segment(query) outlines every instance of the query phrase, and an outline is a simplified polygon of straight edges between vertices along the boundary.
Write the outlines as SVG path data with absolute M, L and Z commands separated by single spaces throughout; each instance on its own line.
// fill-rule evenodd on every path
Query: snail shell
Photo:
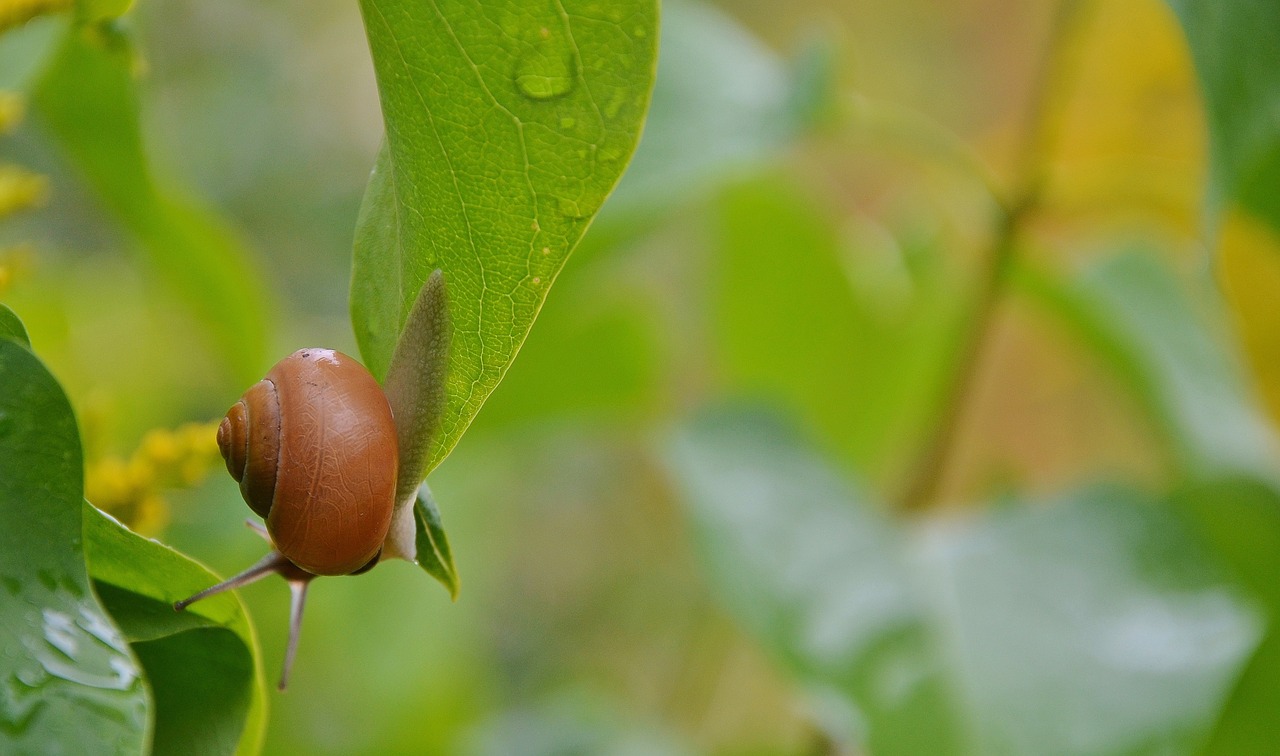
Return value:
M 342 575 L 356 572 L 376 558 L 387 534 L 394 508 L 399 456 L 396 427 L 386 396 L 374 377 L 355 359 L 331 349 L 302 349 L 280 361 L 229 410 L 218 430 L 218 446 L 249 507 L 265 519 L 267 530 L 277 551 L 300 568 L 316 575 Z

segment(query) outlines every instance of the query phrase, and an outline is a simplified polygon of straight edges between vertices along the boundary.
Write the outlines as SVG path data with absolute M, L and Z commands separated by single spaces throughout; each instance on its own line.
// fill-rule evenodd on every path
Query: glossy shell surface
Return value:
M 398 458 L 397 436 L 390 406 L 379 384 L 358 361 L 333 349 L 301 349 L 278 363 L 233 406 L 219 428 L 218 441 L 230 472 L 240 483 L 241 493 L 252 509 L 264 517 L 275 548 L 300 568 L 318 575 L 350 574 L 365 566 L 378 554 L 388 531 L 394 506 Z

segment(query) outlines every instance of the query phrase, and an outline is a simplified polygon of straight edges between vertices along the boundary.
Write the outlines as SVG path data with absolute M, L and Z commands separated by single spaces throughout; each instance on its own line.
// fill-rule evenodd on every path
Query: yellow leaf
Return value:
M 1182 31 L 1165 3 L 1148 0 L 1111 0 L 1093 4 L 1072 50 L 1074 75 L 1065 82 L 1059 125 L 1052 149 L 1052 179 L 1045 201 L 1049 207 L 1072 215 L 1099 214 L 1114 220 L 1119 207 L 1133 219 L 1154 222 L 1194 235 L 1198 229 L 1205 167 L 1205 128 L 1193 67 Z
M 1233 320 L 1245 351 L 1257 386 L 1272 418 L 1280 423 L 1280 233 L 1261 221 L 1239 211 L 1232 211 L 1226 215 L 1222 229 L 1218 259 L 1218 273 L 1233 316 Z

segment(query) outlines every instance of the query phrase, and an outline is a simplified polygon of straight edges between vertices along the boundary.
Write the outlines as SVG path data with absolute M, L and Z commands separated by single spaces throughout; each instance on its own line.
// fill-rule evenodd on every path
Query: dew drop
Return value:
M 112 649 L 121 653 L 127 653 L 127 643 L 115 626 L 108 622 L 105 616 L 83 607 L 80 610 L 80 618 L 77 623 L 79 627 L 103 644 Z
M 585 217 L 586 213 L 582 211 L 579 205 L 576 201 L 561 198 L 558 204 L 561 214 L 569 218 L 577 219 Z
M 541 278 L 536 276 L 532 278 L 532 283 L 535 285 L 540 285 L 541 283 Z
M 517 65 L 514 79 L 517 89 L 525 96 L 534 100 L 550 100 L 564 95 L 572 90 L 574 83 L 574 72 L 571 59 L 567 52 L 548 39 L 538 45 L 521 59 Z
M 620 92 L 605 105 L 604 112 L 606 118 L 613 119 L 617 117 L 625 104 L 625 95 Z
M 572 129 L 576 123 L 576 119 L 571 117 L 563 117 L 560 121 L 560 125 L 562 129 Z
M 68 615 L 58 611 L 46 608 L 42 611 L 43 623 L 43 633 L 46 641 L 69 659 L 74 661 L 78 654 L 78 643 L 72 618 Z
M 561 197 L 558 202 L 558 208 L 562 216 L 575 220 L 587 218 L 594 214 L 599 208 L 603 198 L 589 194 L 580 195 L 573 199 Z

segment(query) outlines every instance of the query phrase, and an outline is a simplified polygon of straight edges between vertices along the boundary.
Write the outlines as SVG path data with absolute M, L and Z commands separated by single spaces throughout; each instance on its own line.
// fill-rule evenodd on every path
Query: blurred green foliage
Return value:
M 666 2 L 653 106 L 632 165 L 565 267 L 517 358 L 461 444 L 431 478 L 467 588 L 456 605 L 401 564 L 315 586 L 292 689 L 271 699 L 263 750 L 273 753 L 1266 753 L 1280 696 L 1280 504 L 1275 437 L 1280 404 L 1280 235 L 1274 209 L 1276 27 L 1271 2 L 1081 2 L 1074 31 L 1049 50 L 1058 2 L 868 3 Z M 1 293 L 76 406 L 89 461 L 134 449 L 147 429 L 217 418 L 272 355 L 315 343 L 355 351 L 346 302 L 353 231 L 383 135 L 375 73 L 358 8 L 351 3 L 283 0 L 240 6 L 142 2 L 113 31 L 136 40 L 94 69 L 128 91 L 97 112 L 132 156 L 75 154 L 77 110 L 96 101 L 44 83 L 25 122 L 2 142 L 4 158 L 49 176 L 48 205 L 0 222 L 0 246 L 30 242 L 36 251 Z M 227 573 L 261 556 L 233 483 L 220 477 L 174 497 L 165 541 Z M 1030 172 L 1044 177 L 1036 205 L 1018 219 L 1012 258 L 975 351 L 966 345 L 1002 211 L 992 196 Z M 46 18 L 0 37 L 0 87 L 24 91 L 41 69 L 20 61 L 66 61 L 61 22 Z M 250 303 L 227 321 L 178 246 L 244 263 L 252 280 L 227 296 Z M 931 499 L 910 517 L 896 510 L 930 437 L 949 414 L 955 419 Z M 268 661 L 282 657 L 285 587 L 267 582 L 243 590 Z M 206 646 L 136 653 L 139 664 L 169 668 L 233 638 L 209 627 Z M 1042 94 L 1054 121 L 1037 153 L 1026 155 L 1027 114 Z M 101 600 L 137 610 L 120 626 L 131 641 L 159 593 L 122 598 L 105 588 Z M 184 211 L 196 196 L 237 232 L 204 234 Z M 1035 71 L 1056 56 L 1060 91 L 1036 93 Z M 949 387 L 969 373 L 957 404 Z

